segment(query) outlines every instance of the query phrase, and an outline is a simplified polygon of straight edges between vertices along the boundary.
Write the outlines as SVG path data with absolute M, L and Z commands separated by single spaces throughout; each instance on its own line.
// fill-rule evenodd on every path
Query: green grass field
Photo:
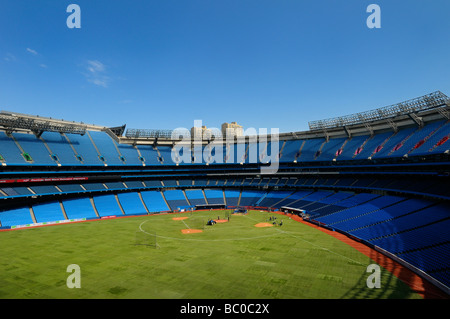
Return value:
M 4 232 L 0 232 L 0 298 L 72 298 L 94 298 L 231 299 L 316 298 L 320 299 L 351 298 L 363 299 L 384 298 L 421 298 L 402 282 L 382 268 L 380 289 L 369 289 L 365 281 L 370 274 L 366 272 L 366 267 L 374 262 L 348 245 L 316 229 L 290 219 L 286 216 L 275 214 L 277 221 L 283 220 L 283 225 L 274 227 L 254 227 L 257 223 L 269 221 L 269 212 L 251 211 L 245 216 L 232 216 L 230 222 L 205 227 L 202 233 L 182 234 L 181 229 L 195 228 L 210 218 L 225 217 L 225 211 L 202 211 L 192 213 L 156 215 L 85 222 Z M 81 288 L 68 288 L 65 281 L 72 274 L 66 271 L 69 264 L 77 264 L 80 268 Z M 174 217 L 189 217 L 183 220 L 173 220 Z

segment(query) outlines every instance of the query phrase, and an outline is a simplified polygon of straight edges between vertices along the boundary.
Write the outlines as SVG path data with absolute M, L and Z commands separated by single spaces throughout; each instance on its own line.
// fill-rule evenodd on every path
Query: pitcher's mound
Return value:
M 181 220 L 188 219 L 188 217 L 175 217 L 171 219 L 175 220 Z
M 215 222 L 220 223 L 225 223 L 229 221 L 226 219 L 216 219 Z
M 258 227 L 271 227 L 274 225 L 266 222 L 263 222 L 261 223 L 256 224 L 253 226 Z
M 203 231 L 199 229 L 183 229 L 180 231 L 184 234 L 199 233 L 200 233 Z

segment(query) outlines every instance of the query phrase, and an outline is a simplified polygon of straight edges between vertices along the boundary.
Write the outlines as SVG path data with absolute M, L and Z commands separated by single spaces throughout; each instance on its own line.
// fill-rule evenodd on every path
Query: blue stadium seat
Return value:
M 265 197 L 259 204 L 259 206 L 264 207 L 273 207 L 271 206 L 279 202 L 291 194 L 292 194 L 292 191 L 273 191 L 268 194 Z
M 204 190 L 206 198 L 208 202 L 208 204 L 224 204 L 224 197 L 223 192 L 222 190 L 210 189 L 206 189 Z
M 105 190 L 106 190 L 105 186 L 101 183 L 86 183 L 82 185 L 86 190 L 90 191 Z
M 391 131 L 387 131 L 389 132 L 379 133 L 374 135 L 369 139 L 361 146 L 361 150 L 355 155 L 354 155 L 353 159 L 366 159 L 372 156 L 376 149 L 380 147 L 385 142 L 391 138 L 394 134 L 395 133 Z
M 26 187 L 6 187 L 2 188 L 3 193 L 4 192 L 9 196 L 13 197 L 14 196 L 28 196 L 34 194 Z
M 160 180 L 149 180 L 147 181 L 148 180 L 144 181 L 144 182 L 147 187 L 151 187 L 153 188 L 162 187 L 162 184 Z
M 29 187 L 37 194 L 54 194 L 61 193 L 55 186 L 51 185 L 43 185 L 39 186 L 35 186 Z
M 189 201 L 192 206 L 199 205 L 205 205 L 206 203 L 205 197 L 204 196 L 202 190 L 194 189 L 188 189 L 184 191 Z
M 126 215 L 134 215 L 147 214 L 147 211 L 140 198 L 138 193 L 136 192 L 128 192 L 126 193 L 120 193 L 117 195 L 120 203 Z
M 418 128 L 410 138 L 406 140 L 404 144 L 398 150 L 391 153 L 391 156 L 398 156 L 400 157 L 404 155 L 409 153 L 419 142 L 430 137 L 437 130 L 444 124 L 444 121 L 437 121 L 439 122 L 434 122 L 426 125 L 422 128 Z M 419 148 L 422 146 L 418 147 Z
M 49 222 L 65 220 L 61 207 L 59 202 L 48 202 L 50 203 L 46 203 L 35 205 L 33 206 L 33 210 L 35 218 L 38 223 L 45 222 Z
M 350 138 L 342 147 L 342 151 L 336 158 L 336 160 L 350 160 L 358 154 L 357 150 L 364 145 L 364 143 L 371 137 L 368 135 L 364 135 L 360 136 L 355 136 Z
M 83 164 L 90 165 L 104 165 L 105 163 L 101 159 L 98 153 L 87 134 L 83 135 L 74 134 L 66 133 L 67 138 L 69 139 L 70 143 L 76 151 L 77 155 L 81 157 Z
M 177 163 L 173 161 L 172 156 L 172 148 L 169 146 L 159 146 L 158 145 L 157 150 L 159 153 L 161 161 L 161 164 L 168 165 L 174 165 Z
M 337 151 L 342 147 L 344 143 L 348 138 L 330 138 L 329 141 L 324 144 L 322 148 L 319 156 L 317 156 L 316 160 L 323 161 L 332 161 L 337 155 Z
M 31 157 L 33 161 L 33 164 L 38 165 L 57 165 L 57 162 L 52 158 L 50 153 L 42 141 L 33 134 L 16 133 L 12 133 L 12 134 L 19 145 L 21 146 L 25 153 L 28 153 Z
M 68 219 L 93 218 L 98 218 L 93 207 L 91 202 L 89 198 L 78 198 L 74 199 L 69 199 L 61 200 Z
M 130 165 L 141 165 L 144 163 L 141 159 L 139 154 L 137 150 L 134 146 L 126 144 L 118 144 L 114 142 L 117 146 L 118 149 L 120 153 L 123 157 L 125 161 L 125 164 Z
M 175 210 L 179 208 L 184 208 L 189 206 L 189 203 L 188 203 L 184 194 L 182 190 L 168 190 L 163 192 L 164 195 L 166 200 L 170 206 L 171 210 Z
M 238 206 L 239 202 L 240 195 L 240 191 L 234 190 L 230 190 L 226 189 L 225 191 L 226 203 L 229 206 Z
M 147 165 L 161 165 L 161 163 L 158 159 L 158 155 L 157 151 L 152 148 L 154 147 L 147 145 L 137 145 L 136 147 L 139 151 L 146 166 Z
M 290 203 L 288 207 L 295 208 L 299 208 L 307 210 L 310 206 L 312 204 L 333 194 L 333 192 L 331 191 L 316 191 L 312 193 L 311 193 L 304 197 L 295 201 Z
M 125 184 L 126 184 L 128 188 L 143 188 L 144 186 L 142 182 L 140 181 L 126 181 Z
M 73 150 L 66 138 L 62 134 L 55 132 L 43 132 L 41 138 L 45 141 L 47 145 L 50 149 L 52 153 L 58 158 L 58 162 L 62 165 L 82 165 L 79 159 L 77 159 L 76 155 Z
M 241 193 L 241 198 L 239 204 L 239 206 L 254 206 L 257 202 L 264 194 L 266 192 L 261 191 L 247 190 L 243 190 Z
M 300 199 L 305 197 L 313 192 L 312 190 L 305 190 L 303 191 L 297 191 L 281 201 L 281 202 L 276 203 L 275 207 L 278 208 L 285 206 L 287 207 L 291 207 L 290 205 Z
M 299 154 L 299 151 L 301 146 L 303 142 L 303 140 L 286 140 L 284 144 L 283 148 L 281 149 L 279 162 L 294 162 Z
M 114 195 L 110 194 L 106 195 L 104 195 L 94 196 L 93 198 L 95 206 L 100 217 L 113 216 L 121 216 L 123 215 L 121 210 Z
M 384 145 L 382 149 L 372 155 L 372 158 L 381 158 L 390 156 L 390 155 L 398 146 L 398 149 L 402 148 L 403 143 L 412 136 L 417 129 L 416 127 L 411 127 L 409 128 L 401 129 L 395 134 L 389 138 L 389 139 Z
M 418 148 L 411 151 L 409 155 L 425 155 L 438 153 L 442 153 L 450 148 L 450 141 L 448 141 L 450 134 L 450 121 L 447 121 L 446 123 L 439 127 L 439 129 L 431 136 Z M 438 144 L 440 141 L 442 144 L 438 146 Z
M 31 216 L 30 209 L 27 207 L 23 207 L 25 208 L 20 208 L 8 210 L 0 212 L 0 219 L 1 225 L 2 227 L 9 226 L 25 225 L 34 223 L 34 222 Z
M 114 142 L 110 136 L 106 132 L 92 131 L 88 131 L 87 134 L 89 134 L 100 155 L 104 158 L 106 164 L 111 165 L 124 165 L 125 158 L 122 160 L 117 148 Z
M 171 209 L 167 205 L 164 200 L 161 193 L 158 191 L 143 191 L 142 190 L 141 195 L 147 208 L 148 208 L 149 212 L 161 212 L 170 211 Z
M 305 142 L 301 150 L 300 155 L 297 159 L 298 162 L 310 162 L 315 160 L 317 155 L 321 155 L 317 152 L 319 152 L 321 145 L 325 142 L 325 138 L 313 138 L 315 139 L 311 139 L 305 140 Z
M 0 150 L 0 154 L 8 165 L 22 165 L 27 163 L 23 156 L 21 155 L 22 153 L 18 146 L 15 144 L 14 140 L 6 135 L 5 132 L 0 131 L 0 143 L 1 147 Z

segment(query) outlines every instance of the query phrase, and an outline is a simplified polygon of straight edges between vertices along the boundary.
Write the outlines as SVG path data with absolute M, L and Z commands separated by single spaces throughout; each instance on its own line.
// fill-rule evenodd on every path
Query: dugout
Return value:
M 219 209 L 225 209 L 226 207 L 226 205 L 224 204 L 205 204 L 201 205 L 196 205 L 195 208 L 197 210 L 202 210 Z
M 247 214 L 248 211 L 247 208 L 243 207 L 238 207 L 234 209 L 234 213 L 237 214 Z
M 308 214 L 306 210 L 295 208 L 284 206 L 282 206 L 281 209 L 282 212 L 294 214 L 298 216 L 303 218 L 304 219 L 309 219 L 310 215 Z

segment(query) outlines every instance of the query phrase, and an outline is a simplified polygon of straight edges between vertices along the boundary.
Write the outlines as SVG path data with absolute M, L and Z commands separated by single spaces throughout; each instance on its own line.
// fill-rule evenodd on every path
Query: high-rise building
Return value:
M 228 137 L 232 136 L 236 137 L 243 136 L 243 127 L 235 122 L 230 122 L 232 123 L 223 123 L 221 128 L 222 134 L 225 137 L 229 136 Z

